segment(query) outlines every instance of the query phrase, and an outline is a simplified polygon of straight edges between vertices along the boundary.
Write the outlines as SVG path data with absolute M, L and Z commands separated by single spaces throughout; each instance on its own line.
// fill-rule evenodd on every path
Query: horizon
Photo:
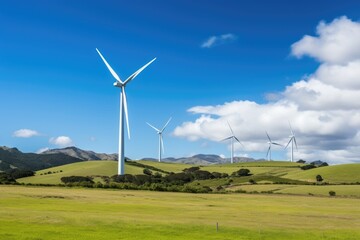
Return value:
M 131 159 L 158 158 L 158 136 L 145 122 L 158 127 L 164 125 L 169 117 L 173 117 L 163 135 L 165 148 L 164 158 L 172 157 L 177 158 L 202 154 L 212 154 L 230 159 L 230 143 L 219 141 L 231 135 L 227 121 L 242 144 L 234 144 L 235 157 L 265 159 L 268 146 L 266 130 L 273 141 L 286 145 L 290 136 L 289 121 L 296 137 L 299 151 L 294 151 L 294 162 L 300 159 L 310 162 L 320 160 L 333 164 L 360 163 L 360 106 L 355 99 L 360 93 L 360 16 L 359 11 L 360 3 L 356 1 L 303 1 L 289 3 L 261 1 L 241 2 L 231 0 L 224 3 L 213 1 L 174 1 L 166 4 L 160 1 L 144 2 L 139 0 L 130 3 L 124 1 L 103 3 L 79 1 L 74 3 L 40 1 L 32 3 L 24 1 L 3 3 L 0 13 L 3 49 L 0 59 L 0 95 L 3 103 L 0 134 L 0 145 L 17 148 L 24 152 L 34 152 L 71 146 L 96 152 L 117 153 L 120 90 L 113 86 L 114 79 L 96 52 L 97 47 L 120 77 L 124 80 L 134 71 L 155 57 L 156 61 L 149 66 L 127 86 L 131 141 L 125 136 L 125 155 Z M 289 162 L 291 152 L 289 146 L 286 150 L 273 145 L 271 158 Z

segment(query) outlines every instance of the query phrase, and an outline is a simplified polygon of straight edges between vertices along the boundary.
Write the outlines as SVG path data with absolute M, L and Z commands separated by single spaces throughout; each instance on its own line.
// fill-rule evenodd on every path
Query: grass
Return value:
M 136 161 L 138 162 L 147 165 L 151 166 L 164 170 L 168 172 L 182 172 L 183 169 L 191 167 L 193 165 L 178 163 L 160 162 L 151 161 L 143 160 L 139 160 L 141 161 Z
M 270 191 L 274 193 L 297 194 L 308 195 L 325 196 L 329 196 L 329 191 L 335 191 L 337 196 L 355 197 L 360 198 L 360 185 L 318 185 L 297 185 L 275 184 L 257 184 L 251 185 L 247 185 L 233 186 L 226 189 L 230 191 L 243 190 L 247 192 L 255 192 L 253 191 L 262 192 L 268 192 Z
M 360 183 L 360 163 L 355 164 L 346 164 L 330 166 L 317 168 L 303 171 L 289 173 L 284 177 L 288 178 L 295 179 L 312 182 L 315 182 L 316 176 L 318 174 L 322 176 L 325 182 L 332 183 L 353 183 L 357 182 Z
M 118 165 L 116 161 L 87 161 L 85 162 L 79 162 L 51 168 L 37 171 L 35 176 L 18 179 L 17 181 L 21 183 L 29 183 L 36 184 L 40 183 L 47 184 L 57 184 L 61 183 L 61 177 L 66 176 L 112 176 L 117 174 L 117 169 Z M 132 166 L 125 164 L 125 173 L 132 174 L 143 174 L 143 168 Z M 44 175 L 44 174 L 49 172 L 49 171 L 53 173 Z
M 141 191 L 122 191 L 91 189 L 29 187 L 17 186 L 0 186 L 0 239 L 15 240 L 68 239 L 164 239 L 260 239 L 360 239 L 360 199 L 308 197 L 282 195 L 215 194 L 194 194 Z M 219 222 L 219 232 L 216 232 L 216 222 Z

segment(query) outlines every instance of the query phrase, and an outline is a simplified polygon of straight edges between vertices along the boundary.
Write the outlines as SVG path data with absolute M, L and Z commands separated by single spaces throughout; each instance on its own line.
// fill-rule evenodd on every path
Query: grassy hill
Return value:
M 37 171 L 35 176 L 18 179 L 18 182 L 22 183 L 26 183 L 39 184 L 39 183 L 46 184 L 61 184 L 61 177 L 68 176 L 112 176 L 117 174 L 118 165 L 116 161 L 86 161 L 51 168 Z M 125 164 L 125 172 L 128 174 L 142 174 L 144 169 L 138 167 Z M 51 172 L 51 174 L 47 173 Z
M 311 182 L 316 182 L 316 175 L 321 175 L 325 182 L 332 183 L 356 183 L 356 182 L 360 183 L 360 164 L 358 163 L 356 164 L 346 164 L 330 166 L 317 168 L 304 171 L 290 172 L 283 177 L 287 177 L 286 178 L 299 180 Z
M 264 161 L 262 162 L 253 162 L 200 166 L 201 170 L 231 174 L 241 168 L 245 168 L 250 170 L 251 176 L 241 177 L 219 178 L 203 180 L 196 180 L 186 184 L 191 187 L 206 186 L 214 190 L 221 186 L 226 191 L 266 192 L 277 193 L 315 195 L 320 195 L 327 196 L 330 191 L 335 191 L 338 196 L 347 196 L 360 197 L 360 185 L 344 186 L 316 186 L 308 185 L 315 182 L 316 175 L 320 174 L 324 178 L 324 182 L 332 184 L 349 183 L 355 183 L 360 182 L 360 164 L 347 164 L 323 167 L 307 170 L 300 170 L 301 164 L 288 162 L 272 161 Z M 93 177 L 95 182 L 98 181 L 102 182 L 101 176 L 114 176 L 117 172 L 117 161 L 85 161 L 51 168 L 43 170 L 37 171 L 35 176 L 18 179 L 17 181 L 21 183 L 42 184 L 61 184 L 61 177 L 68 176 L 89 176 Z M 158 162 L 142 160 L 140 161 L 133 161 L 125 163 L 125 173 L 134 175 L 143 173 L 144 168 L 152 168 L 151 171 L 166 174 L 166 172 L 182 172 L 184 168 L 189 168 L 196 165 L 176 163 Z M 249 184 L 250 180 L 257 184 Z

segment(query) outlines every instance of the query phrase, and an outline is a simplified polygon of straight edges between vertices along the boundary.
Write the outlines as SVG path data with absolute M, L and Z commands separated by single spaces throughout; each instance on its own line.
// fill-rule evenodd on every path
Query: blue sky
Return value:
M 339 120 L 329 121 L 327 129 L 317 132 L 311 116 L 336 118 L 334 110 L 322 105 L 314 113 L 314 108 L 304 117 L 304 105 L 294 100 L 298 112 L 273 119 L 279 126 L 258 123 L 256 113 L 244 111 L 246 101 L 268 109 L 269 105 L 293 100 L 292 96 L 302 97 L 290 87 L 302 80 L 310 84 L 312 75 L 322 66 L 335 63 L 315 51 L 304 47 L 303 35 L 322 37 L 317 28 L 322 20 L 330 28 L 342 17 L 355 24 L 359 23 L 360 2 L 356 1 L 226 1 L 181 1 L 2 1 L 0 12 L 1 46 L 0 63 L 0 98 L 2 103 L 0 123 L 0 145 L 16 147 L 25 152 L 35 152 L 43 148 L 56 148 L 69 145 L 100 152 L 117 152 L 119 89 L 112 87 L 114 80 L 97 54 L 95 48 L 99 49 L 117 73 L 124 79 L 155 56 L 156 61 L 127 86 L 130 124 L 132 139 L 126 142 L 125 155 L 133 159 L 157 156 L 157 135 L 145 122 L 161 127 L 169 117 L 174 117 L 164 136 L 165 146 L 165 156 L 180 157 L 200 153 L 213 153 L 230 157 L 227 144 L 218 142 L 230 133 L 225 121 L 231 122 L 238 138 L 243 141 L 245 148 L 236 147 L 236 154 L 258 158 L 265 157 L 267 147 L 265 129 L 277 141 L 286 143 L 289 132 L 287 121 L 291 122 L 298 138 L 299 149 L 296 156 L 312 160 L 321 159 L 336 163 L 357 161 L 359 151 L 348 142 L 357 141 L 357 118 L 343 131 L 337 130 L 344 124 Z M 288 159 L 289 151 L 274 148 L 273 157 L 279 159 Z M 222 107 L 232 106 L 228 113 L 222 115 Z M 355 106 L 349 114 L 353 116 L 359 112 Z M 204 110 L 204 106 L 218 109 L 213 111 Z M 255 122 L 256 126 L 247 126 L 245 122 Z M 299 41 L 299 48 L 291 47 Z M 357 61 L 360 54 L 350 61 Z M 269 112 L 276 116 L 276 110 Z M 306 129 L 310 124 L 314 128 Z

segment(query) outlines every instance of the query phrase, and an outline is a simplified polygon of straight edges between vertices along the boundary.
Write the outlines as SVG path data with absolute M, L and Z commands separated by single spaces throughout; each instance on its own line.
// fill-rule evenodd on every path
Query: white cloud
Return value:
M 205 41 L 201 44 L 201 48 L 211 48 L 215 46 L 221 45 L 232 42 L 232 41 L 236 40 L 236 36 L 234 34 L 230 33 L 227 34 L 226 34 L 215 36 L 211 36 Z
M 16 131 L 13 134 L 14 137 L 24 138 L 28 138 L 36 136 L 39 136 L 40 135 L 37 131 L 29 129 L 20 129 Z
M 36 151 L 37 154 L 43 153 L 44 152 L 50 149 L 47 147 L 43 147 L 45 148 L 42 148 Z
M 360 24 L 351 20 L 344 16 L 334 20 L 330 23 L 320 22 L 317 27 L 317 34 L 320 36 L 316 37 L 306 35 L 299 41 L 292 45 L 292 54 L 298 57 L 301 57 L 307 55 L 315 58 L 321 62 L 326 62 L 332 64 L 343 64 L 354 60 L 358 60 L 360 55 Z
M 315 160 L 319 159 L 335 163 L 360 161 L 360 102 L 358 98 L 360 94 L 360 23 L 352 21 L 345 17 L 334 19 L 331 23 L 320 22 L 317 28 L 317 36 L 306 36 L 292 45 L 292 54 L 297 57 L 308 56 L 315 58 L 320 61 L 320 66 L 313 74 L 286 87 L 283 92 L 267 95 L 268 102 L 264 104 L 243 100 L 229 102 L 214 106 L 195 106 L 189 109 L 191 113 L 200 115 L 195 121 L 183 123 L 175 128 L 174 135 L 193 141 L 201 139 L 217 141 L 226 137 L 230 134 L 226 121 L 229 121 L 237 137 L 242 141 L 246 151 L 253 152 L 265 152 L 267 147 L 265 131 L 268 131 L 273 141 L 286 144 L 290 133 L 288 121 L 290 121 L 296 136 L 300 151 L 295 152 L 296 159 Z M 243 150 L 239 145 L 235 145 L 236 150 Z M 290 154 L 289 148 L 286 155 Z
M 73 143 L 70 137 L 66 136 L 61 136 L 54 138 L 55 137 L 50 138 L 49 142 L 52 144 L 56 145 L 60 147 L 65 147 L 73 145 Z

